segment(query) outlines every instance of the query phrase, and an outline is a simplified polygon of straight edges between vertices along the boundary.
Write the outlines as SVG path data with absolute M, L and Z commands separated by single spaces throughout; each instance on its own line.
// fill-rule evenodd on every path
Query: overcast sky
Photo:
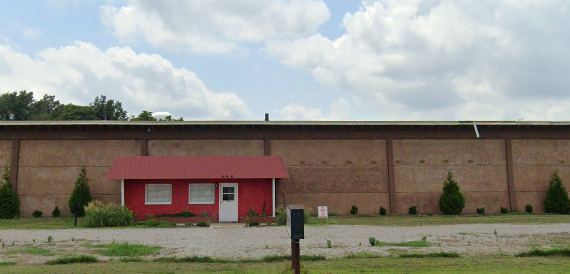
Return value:
M 146 110 L 154 112 L 167 111 L 186 120 L 262 120 L 267 111 L 272 120 L 449 120 L 570 120 L 570 1 L 560 0 L 467 0 L 367 1 L 345 0 L 196 0 L 174 1 L 136 0 L 36 0 L 22 1 L 0 0 L 0 93 L 22 90 L 33 91 L 37 98 L 50 93 L 63 103 L 87 104 L 100 94 L 120 101 L 131 116 Z

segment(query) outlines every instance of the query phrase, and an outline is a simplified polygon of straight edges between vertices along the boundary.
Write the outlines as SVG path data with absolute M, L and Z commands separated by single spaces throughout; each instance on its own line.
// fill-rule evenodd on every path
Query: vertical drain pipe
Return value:
M 479 140 L 480 136 L 477 126 L 475 122 L 473 122 L 473 124 L 476 136 Z

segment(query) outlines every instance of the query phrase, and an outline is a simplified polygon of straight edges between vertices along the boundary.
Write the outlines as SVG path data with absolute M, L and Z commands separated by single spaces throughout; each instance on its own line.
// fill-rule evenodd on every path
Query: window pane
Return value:
M 153 196 L 154 194 L 154 186 L 152 185 L 146 185 L 146 201 L 147 203 L 154 202 Z
M 224 187 L 223 189 L 223 193 L 227 193 L 229 194 L 234 193 L 235 190 L 234 187 Z
M 214 197 L 215 185 L 213 184 L 190 184 L 189 189 L 190 193 L 189 198 L 189 203 L 214 203 Z

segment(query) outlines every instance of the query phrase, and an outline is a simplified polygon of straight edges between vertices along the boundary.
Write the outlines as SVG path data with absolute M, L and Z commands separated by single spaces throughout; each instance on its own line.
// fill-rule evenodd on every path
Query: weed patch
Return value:
M 224 263 L 228 261 L 226 260 L 221 259 L 217 259 L 207 256 L 189 256 L 185 257 L 163 257 L 155 259 L 154 262 L 161 262 L 180 263 Z
M 554 249 L 546 250 L 538 249 L 534 249 L 528 252 L 525 252 L 517 254 L 516 257 L 570 257 L 570 249 L 566 248 L 564 249 Z
M 135 262 L 146 262 L 146 260 L 142 258 L 138 257 L 122 257 L 117 260 L 120 262 L 128 263 Z
M 459 258 L 460 254 L 453 252 L 438 252 L 436 253 L 432 253 L 422 254 L 418 253 L 406 254 L 400 254 L 399 257 L 402 258 Z
M 433 243 L 428 242 L 425 237 L 423 239 L 419 241 L 399 242 L 394 243 L 377 241 L 375 242 L 374 246 L 382 246 L 380 247 L 389 246 L 408 247 L 427 247 L 433 245 Z
M 11 250 L 6 253 L 11 254 L 18 254 L 16 253 L 33 255 L 48 256 L 52 256 L 56 254 L 54 252 L 50 250 L 37 247 L 26 247 L 26 248 L 19 250 Z
M 97 262 L 97 260 L 94 256 L 84 255 L 81 255 L 77 256 L 70 256 L 64 257 L 49 261 L 46 262 L 47 265 L 60 265 L 64 264 L 83 263 L 93 263 Z
M 260 260 L 263 262 L 271 262 L 290 261 L 291 259 L 291 255 L 273 255 L 269 256 L 265 256 Z M 325 256 L 319 255 L 301 255 L 300 258 L 301 261 L 317 261 L 326 260 Z
M 14 265 L 17 263 L 13 261 L 6 261 L 4 262 L 0 262 L 0 267 L 3 266 L 9 266 Z
M 121 243 L 119 244 L 115 243 L 111 243 L 106 245 L 101 245 L 101 247 L 106 247 L 106 249 L 101 250 L 97 251 L 99 254 L 107 256 L 124 257 L 133 257 L 149 255 L 155 254 L 163 247 L 157 246 L 148 246 L 136 244 Z

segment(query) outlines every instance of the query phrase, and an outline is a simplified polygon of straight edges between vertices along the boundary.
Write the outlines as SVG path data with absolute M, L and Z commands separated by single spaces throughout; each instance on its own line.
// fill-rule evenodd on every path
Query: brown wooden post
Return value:
M 514 176 L 512 150 L 512 139 L 510 138 L 505 138 L 506 154 L 507 177 L 508 185 L 508 189 L 509 201 L 510 211 L 516 210 L 517 207 L 516 200 L 514 182 Z
M 294 273 L 296 274 L 300 274 L 300 241 L 298 240 L 293 240 L 292 238 L 291 242 L 292 250 L 292 269 L 294 269 Z
M 390 214 L 397 214 L 396 209 L 395 185 L 395 180 L 393 149 L 393 140 L 391 137 L 386 139 L 387 162 L 388 174 L 389 197 L 389 202 Z
M 141 156 L 148 156 L 148 140 L 147 138 L 143 138 L 140 140 L 141 144 Z
M 16 138 L 14 139 L 13 140 L 12 149 L 11 168 L 10 166 L 11 174 L 11 179 L 13 188 L 15 193 L 18 193 L 18 173 L 19 159 L 19 155 L 20 139 Z

